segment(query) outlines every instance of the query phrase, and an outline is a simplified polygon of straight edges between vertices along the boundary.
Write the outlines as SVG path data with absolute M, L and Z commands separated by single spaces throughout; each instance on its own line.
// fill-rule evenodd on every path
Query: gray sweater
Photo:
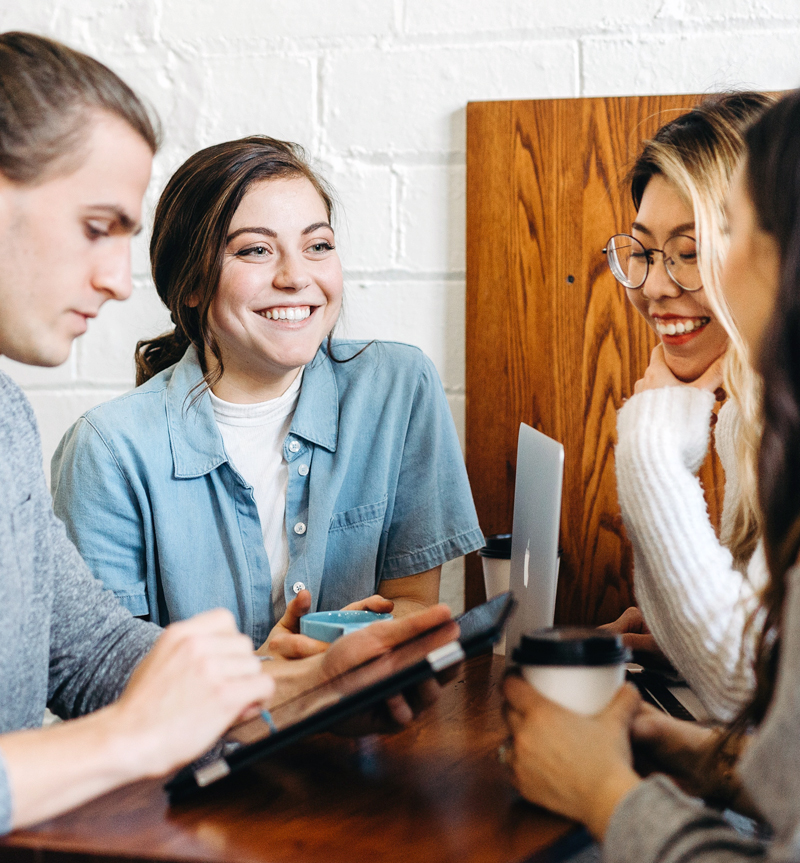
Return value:
M 624 799 L 613 815 L 606 838 L 603 857 L 609 863 L 676 863 L 686 861 L 709 863 L 732 863 L 745 860 L 800 861 L 800 566 L 790 572 L 782 632 L 782 648 L 775 696 L 766 717 L 740 762 L 739 773 L 747 793 L 774 831 L 774 841 L 764 844 L 737 834 L 718 813 L 682 793 L 664 776 L 649 778 Z
M 6 375 L 0 373 L 0 631 L 0 733 L 41 726 L 45 705 L 62 718 L 74 717 L 97 709 L 117 699 L 130 674 L 161 632 L 158 627 L 133 618 L 88 570 L 54 514 L 44 477 L 39 437 L 33 413 L 24 395 Z M 0 742 L 0 833 L 10 830 L 12 802 Z

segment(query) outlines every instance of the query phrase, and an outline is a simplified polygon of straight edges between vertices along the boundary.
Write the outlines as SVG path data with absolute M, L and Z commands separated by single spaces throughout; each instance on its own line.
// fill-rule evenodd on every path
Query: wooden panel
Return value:
M 655 337 L 611 276 L 601 251 L 609 236 L 630 226 L 633 210 L 624 178 L 643 138 L 699 100 L 697 96 L 674 96 L 475 103 L 468 105 L 467 188 L 467 299 L 466 434 L 467 464 L 482 528 L 486 534 L 511 531 L 518 422 L 527 422 L 565 444 L 566 457 L 561 542 L 563 550 L 557 610 L 559 622 L 606 623 L 633 602 L 631 581 L 632 555 L 620 518 L 614 472 L 615 413 L 645 370 Z M 713 521 L 718 520 L 723 480 L 720 465 L 710 456 L 702 473 Z M 483 600 L 483 585 L 479 559 L 473 554 L 467 564 L 467 607 Z

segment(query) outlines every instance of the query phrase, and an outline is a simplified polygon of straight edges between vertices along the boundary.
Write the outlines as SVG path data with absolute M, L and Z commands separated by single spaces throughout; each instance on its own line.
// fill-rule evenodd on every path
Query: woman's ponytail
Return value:
M 141 340 L 137 342 L 135 352 L 136 378 L 136 386 L 143 384 L 163 370 L 178 362 L 182 357 L 191 343 L 189 338 L 177 328 L 172 331 L 150 339 Z

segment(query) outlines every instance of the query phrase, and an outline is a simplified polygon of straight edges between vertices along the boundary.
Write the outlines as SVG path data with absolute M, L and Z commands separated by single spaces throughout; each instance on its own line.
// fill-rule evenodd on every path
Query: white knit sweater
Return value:
M 756 625 L 746 640 L 743 635 L 748 617 L 757 606 L 759 592 L 768 578 L 763 548 L 760 542 L 744 573 L 736 569 L 730 551 L 714 534 L 697 474 L 707 453 L 714 394 L 694 387 L 670 387 L 644 391 L 630 398 L 618 413 L 616 460 L 618 491 L 623 518 L 634 552 L 634 586 L 638 604 L 657 642 L 712 715 L 722 720 L 730 719 L 749 696 L 753 687 L 752 660 Z M 734 447 L 741 416 L 731 400 L 720 409 L 714 442 L 727 478 L 720 534 L 724 541 L 731 534 L 734 504 L 740 493 Z

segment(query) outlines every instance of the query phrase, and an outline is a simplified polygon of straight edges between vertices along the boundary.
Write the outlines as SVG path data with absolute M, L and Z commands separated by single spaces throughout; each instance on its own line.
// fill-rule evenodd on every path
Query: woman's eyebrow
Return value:
M 244 233 L 255 233 L 272 238 L 276 238 L 277 234 L 274 230 L 264 227 L 243 227 L 238 229 L 227 236 L 226 242 L 229 243 L 238 236 Z
M 695 221 L 684 223 L 673 228 L 669 235 L 671 237 L 680 235 L 687 231 L 694 231 L 695 227 Z M 634 229 L 649 236 L 653 236 L 652 232 L 645 226 L 638 222 L 632 222 L 632 229 Z
M 304 229 L 301 233 L 304 236 L 320 228 L 326 228 L 333 231 L 332 227 L 329 222 L 322 221 L 310 225 Z

